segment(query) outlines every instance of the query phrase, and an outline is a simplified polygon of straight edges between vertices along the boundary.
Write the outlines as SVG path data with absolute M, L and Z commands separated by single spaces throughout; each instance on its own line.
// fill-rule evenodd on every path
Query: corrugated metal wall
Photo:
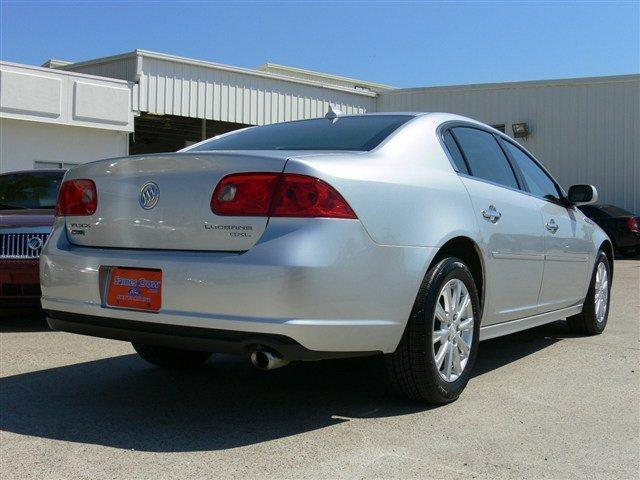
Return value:
M 205 66 L 144 56 L 139 84 L 139 110 L 157 114 L 167 114 L 247 124 L 259 125 L 292 120 L 320 117 L 326 113 L 330 103 L 336 105 L 350 115 L 374 110 L 375 97 L 249 74 L 218 69 Z
M 471 117 L 488 124 L 505 124 L 507 132 L 511 136 L 511 124 L 518 122 L 527 122 L 531 130 L 530 138 L 518 140 L 543 163 L 563 186 L 580 183 L 589 183 L 597 186 L 602 202 L 615 204 L 640 213 L 640 75 L 578 80 L 522 83 L 496 85 L 410 89 L 381 94 L 377 100 L 377 111 L 438 111 L 455 113 Z

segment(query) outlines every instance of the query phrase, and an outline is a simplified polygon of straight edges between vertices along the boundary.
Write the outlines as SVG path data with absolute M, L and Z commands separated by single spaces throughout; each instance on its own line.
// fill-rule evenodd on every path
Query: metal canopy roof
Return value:
M 143 58 L 150 58 L 189 65 L 269 79 L 280 80 L 348 92 L 368 96 L 375 96 L 375 92 L 368 91 L 319 80 L 307 79 L 267 70 L 266 65 L 276 67 L 276 65 L 267 63 L 258 69 L 251 69 L 202 60 L 145 50 L 137 49 L 136 50 L 116 55 L 62 65 L 61 68 L 68 70 L 78 70 L 93 66 L 108 64 L 127 59 L 136 59 L 136 73 L 139 77 Z M 288 67 L 277 66 L 284 71 L 299 71 L 307 73 L 312 73 L 318 78 L 343 80 L 361 85 L 389 89 L 394 87 L 353 79 Z M 136 81 L 138 78 L 128 78 L 127 80 Z
M 65 70 L 87 73 L 136 82 L 133 93 L 134 110 L 160 115 L 173 115 L 253 125 L 259 125 L 285 121 L 321 117 L 327 110 L 331 103 L 347 114 L 359 114 L 375 110 L 376 92 L 310 79 L 295 78 L 286 75 L 231 66 L 142 50 L 137 50 L 123 54 L 60 66 Z

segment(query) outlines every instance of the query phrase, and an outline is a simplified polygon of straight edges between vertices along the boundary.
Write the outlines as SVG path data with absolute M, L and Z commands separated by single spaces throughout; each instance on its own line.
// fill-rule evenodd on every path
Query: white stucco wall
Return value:
M 0 118 L 5 118 L 63 125 L 82 126 L 90 128 L 130 132 L 134 129 L 133 117 L 134 113 L 131 106 L 132 84 L 125 81 L 12 63 L 0 61 Z
M 35 162 L 63 162 L 67 164 L 75 164 L 105 158 L 128 155 L 128 134 L 116 131 L 83 127 L 0 118 L 0 173 L 18 170 L 32 169 L 36 166 Z M 51 168 L 55 168 L 55 164 L 51 164 Z

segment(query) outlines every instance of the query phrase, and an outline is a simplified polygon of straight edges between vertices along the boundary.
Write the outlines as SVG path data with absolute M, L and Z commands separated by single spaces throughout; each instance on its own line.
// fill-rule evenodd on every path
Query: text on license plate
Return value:
M 106 305 L 114 307 L 133 309 L 155 311 L 159 311 L 161 307 L 162 275 L 162 271 L 155 269 L 144 269 L 115 267 L 111 271 Z

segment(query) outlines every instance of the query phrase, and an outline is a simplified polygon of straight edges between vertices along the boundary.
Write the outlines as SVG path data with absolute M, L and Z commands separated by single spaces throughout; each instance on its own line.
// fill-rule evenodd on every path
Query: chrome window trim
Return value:
M 510 191 L 522 194 L 533 197 L 533 198 L 540 199 L 540 198 L 526 191 L 519 189 L 514 188 L 488 180 L 468 174 L 457 172 L 459 176 L 484 183 L 494 186 L 503 188 Z M 544 200 L 546 199 L 541 199 Z
M 445 132 L 457 127 L 469 128 L 482 131 L 492 136 L 503 154 L 515 178 L 518 189 L 522 189 L 523 186 L 520 172 L 517 171 L 510 158 L 504 151 L 497 138 L 495 138 L 494 131 L 499 132 L 491 127 L 480 125 L 471 122 L 467 122 L 460 120 L 462 121 L 453 121 L 445 122 L 436 129 L 437 136 L 441 145 L 447 150 L 443 137 Z M 457 143 L 469 171 L 472 171 L 466 156 L 454 132 L 451 132 L 454 139 Z M 487 180 L 490 183 L 503 186 L 506 188 L 513 189 L 511 187 Z M 482 178 L 469 174 L 474 178 Z M 445 124 L 447 128 L 440 128 L 444 126 Z M 451 163 L 452 158 L 448 157 Z M 457 169 L 456 173 L 461 174 Z
M 539 167 L 542 171 L 551 181 L 558 190 L 561 196 L 560 200 L 566 197 L 566 193 L 559 184 L 542 164 L 529 152 L 523 147 L 515 141 L 507 137 L 507 139 L 501 138 L 503 141 L 507 141 L 520 150 Z M 533 194 L 532 195 L 552 203 L 558 203 L 547 199 L 547 198 Z M 509 155 L 507 151 L 505 154 Z M 526 179 L 525 182 L 526 185 Z
M 466 175 L 468 174 L 466 172 L 462 172 L 458 169 L 457 165 L 444 141 L 444 136 L 448 130 L 443 130 L 441 133 L 436 135 L 445 153 L 455 172 Z M 469 167 L 465 158 L 453 134 L 451 136 L 459 151 L 467 170 L 469 170 Z
M 521 193 L 528 196 L 559 206 L 572 210 L 576 210 L 575 207 L 565 205 L 534 194 L 523 188 L 515 189 L 511 187 L 468 174 L 459 171 L 456 166 L 444 142 L 443 136 L 446 131 L 457 126 L 464 126 L 479 129 L 498 137 L 513 144 L 519 148 L 536 163 L 551 180 L 562 193 L 563 197 L 566 198 L 566 192 L 537 159 L 527 150 L 505 134 L 485 125 L 469 122 L 462 120 L 453 120 L 441 123 L 436 129 L 436 136 L 441 147 L 455 172 L 460 176 Z M 510 159 L 505 152 L 505 154 L 511 164 Z M 516 180 L 520 181 L 517 175 Z

